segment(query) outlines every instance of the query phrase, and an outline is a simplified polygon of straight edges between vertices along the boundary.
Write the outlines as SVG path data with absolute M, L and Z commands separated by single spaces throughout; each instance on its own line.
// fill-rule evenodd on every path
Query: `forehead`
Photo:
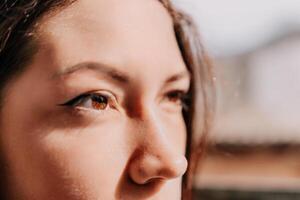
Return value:
M 184 67 L 180 52 L 177 46 L 176 39 L 174 34 L 172 20 L 169 14 L 163 6 L 158 0 L 78 0 L 72 5 L 55 14 L 44 18 L 40 24 L 38 31 L 39 39 L 42 49 L 47 53 L 47 57 L 59 67 L 65 67 L 82 62 L 93 61 L 118 66 L 124 66 L 130 71 L 138 73 L 142 71 L 144 73 L 148 71 L 152 72 L 159 69 L 160 73 L 172 71 L 182 71 Z

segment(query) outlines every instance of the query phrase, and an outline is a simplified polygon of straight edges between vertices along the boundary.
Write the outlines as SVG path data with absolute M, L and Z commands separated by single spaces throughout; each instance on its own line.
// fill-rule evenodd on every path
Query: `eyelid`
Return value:
M 64 103 L 60 104 L 57 105 L 62 106 L 66 106 L 75 107 L 79 105 L 85 99 L 92 96 L 93 95 L 100 95 L 105 97 L 108 98 L 108 102 L 109 104 L 113 103 L 112 109 L 117 107 L 117 102 L 118 102 L 116 97 L 113 93 L 108 91 L 102 90 L 101 91 L 97 90 L 98 91 L 93 91 L 84 93 L 79 95 Z
M 183 95 L 189 95 L 190 91 L 189 93 L 190 90 L 189 89 L 177 88 L 173 88 L 175 89 L 170 89 L 165 92 L 165 95 L 172 93 L 179 93 Z
M 179 94 L 180 97 L 179 97 L 181 101 L 184 108 L 187 108 L 189 106 L 191 97 L 189 90 L 181 89 L 172 89 L 174 90 L 170 90 L 164 94 L 164 98 L 162 99 L 167 98 L 169 98 L 168 94 L 169 95 L 173 93 L 175 93 Z

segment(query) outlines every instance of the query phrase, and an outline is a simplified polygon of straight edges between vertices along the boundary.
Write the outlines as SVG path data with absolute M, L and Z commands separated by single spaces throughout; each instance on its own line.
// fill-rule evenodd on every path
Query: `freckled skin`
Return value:
M 155 0 L 78 0 L 76 3 L 56 13 L 44 17 L 39 23 L 36 36 L 40 48 L 33 61 L 21 75 L 9 83 L 5 102 L 1 114 L 1 136 L 2 146 L 9 170 L 9 179 L 11 199 L 26 200 L 103 200 L 117 199 L 132 200 L 146 199 L 161 200 L 169 199 L 176 200 L 181 199 L 181 179 L 187 168 L 187 162 L 185 156 L 186 131 L 180 105 L 167 99 L 167 93 L 173 90 L 188 90 L 190 81 L 188 77 L 165 84 L 165 80 L 177 73 L 187 71 L 177 45 L 170 16 L 161 4 Z M 126 84 L 118 85 L 104 74 L 92 69 L 83 69 L 63 77 L 53 79 L 53 75 L 81 62 L 90 62 L 101 63 L 126 73 L 130 79 Z M 109 101 L 107 106 L 89 107 L 88 102 L 76 107 L 60 105 L 75 97 L 88 92 L 104 93 L 116 99 Z

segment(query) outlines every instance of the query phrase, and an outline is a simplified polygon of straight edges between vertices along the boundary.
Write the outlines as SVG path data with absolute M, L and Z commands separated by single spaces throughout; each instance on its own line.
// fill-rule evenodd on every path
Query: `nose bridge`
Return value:
M 171 145 L 169 143 L 168 145 L 167 136 L 167 125 L 163 123 L 163 122 L 158 115 L 154 110 L 149 110 L 151 111 L 145 112 L 145 116 L 143 120 L 142 119 L 143 129 L 143 134 L 144 144 L 150 151 L 153 147 L 154 149 L 158 146 L 162 147 L 164 146 L 166 147 Z
M 175 146 L 174 138 L 176 134 L 175 134 L 170 131 L 174 131 L 174 127 L 169 127 L 168 122 L 163 120 L 163 117 L 161 117 L 160 113 L 150 106 L 144 110 L 143 119 L 141 122 L 142 124 L 142 131 L 143 139 L 141 143 L 144 149 L 146 154 L 149 154 L 156 157 L 162 161 L 160 162 L 168 162 L 168 160 L 173 160 L 177 158 L 182 152 L 180 151 L 181 147 Z
M 141 123 L 142 129 L 142 136 L 143 140 L 142 140 L 141 144 L 145 150 L 145 153 L 148 153 L 153 155 L 154 156 L 163 158 L 166 154 L 172 154 L 175 148 L 173 147 L 172 146 L 172 140 L 175 138 L 168 138 L 169 135 L 171 135 L 170 130 L 167 123 L 162 118 L 159 113 L 156 109 L 149 105 L 145 110 L 144 108 L 142 119 L 140 123 Z

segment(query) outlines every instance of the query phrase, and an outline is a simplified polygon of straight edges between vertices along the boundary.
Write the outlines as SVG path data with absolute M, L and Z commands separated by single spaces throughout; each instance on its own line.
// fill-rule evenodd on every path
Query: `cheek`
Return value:
M 22 191 L 31 191 L 36 195 L 40 194 L 41 197 L 50 194 L 56 194 L 57 199 L 75 199 L 86 196 L 91 197 L 96 196 L 105 199 L 111 198 L 113 191 L 116 187 L 126 165 L 130 152 L 129 139 L 124 132 L 124 124 L 117 120 L 111 120 L 111 122 L 99 123 L 95 121 L 91 125 L 92 117 L 85 117 L 86 120 L 72 120 L 65 116 L 57 114 L 56 116 L 48 112 L 48 117 L 41 114 L 35 115 L 30 111 L 26 119 L 24 116 L 15 116 L 10 119 L 5 121 L 6 123 L 3 129 L 5 133 L 5 147 L 6 153 L 14 179 L 19 184 Z
M 54 176 L 58 177 L 59 181 L 64 183 L 64 187 L 69 187 L 68 190 L 75 191 L 85 191 L 87 196 L 102 196 L 108 193 L 111 193 L 118 183 L 120 177 L 121 177 L 127 161 L 129 152 L 129 148 L 126 144 L 126 139 L 122 133 L 124 129 L 117 125 L 108 124 L 100 127 L 91 127 L 83 129 L 76 134 L 72 134 L 72 130 L 63 133 L 55 132 L 42 139 L 41 144 L 41 148 L 45 157 L 44 164 L 53 166 Z

